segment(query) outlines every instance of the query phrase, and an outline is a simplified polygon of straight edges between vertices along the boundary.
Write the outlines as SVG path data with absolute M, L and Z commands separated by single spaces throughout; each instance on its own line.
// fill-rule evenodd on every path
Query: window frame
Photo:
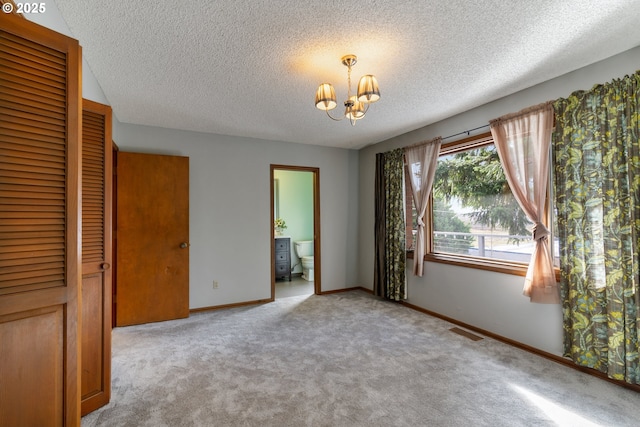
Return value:
M 427 207 L 428 214 L 425 219 L 425 229 L 426 249 L 423 262 L 434 262 L 484 270 L 520 276 L 526 276 L 529 263 L 504 260 L 449 253 L 442 253 L 434 252 L 433 223 L 433 197 L 431 193 Z M 438 157 L 444 156 L 495 143 L 490 131 L 481 134 L 442 144 L 440 152 Z M 553 231 L 551 226 L 552 220 L 551 206 L 550 202 L 553 189 L 551 178 L 552 168 L 550 167 L 550 177 L 545 206 L 545 224 L 549 230 Z M 407 232 L 410 233 L 412 228 L 412 211 L 414 204 L 411 191 L 407 184 L 405 191 Z M 414 259 L 414 252 L 411 248 L 407 253 L 407 259 Z M 554 247 L 554 235 L 550 235 L 551 251 Z M 557 281 L 560 275 L 558 266 L 554 266 Z

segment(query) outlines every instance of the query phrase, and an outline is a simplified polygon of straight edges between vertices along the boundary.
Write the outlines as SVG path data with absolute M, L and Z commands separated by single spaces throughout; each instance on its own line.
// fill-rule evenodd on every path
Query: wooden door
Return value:
M 111 234 L 112 135 L 112 112 L 109 106 L 83 99 L 82 124 L 82 270 L 81 313 L 82 323 L 81 346 L 81 413 L 84 415 L 108 403 L 110 398 L 111 334 L 111 269 L 112 259 Z
M 118 326 L 129 325 L 188 317 L 189 309 L 189 158 L 183 157 L 123 152 L 119 150 L 117 161 L 118 188 L 117 193 L 117 269 L 116 276 L 117 286 L 116 321 Z
M 11 14 L 0 13 L 0 426 L 80 426 L 79 340 L 80 240 L 80 201 L 81 51 L 77 41 Z

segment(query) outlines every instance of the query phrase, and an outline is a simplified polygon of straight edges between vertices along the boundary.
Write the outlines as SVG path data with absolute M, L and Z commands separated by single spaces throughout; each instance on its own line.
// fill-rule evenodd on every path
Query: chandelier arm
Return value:
M 366 111 L 367 113 L 369 107 L 368 103 L 365 107 L 364 111 L 362 112 L 362 116 L 358 117 L 357 119 L 355 118 L 349 117 L 350 124 L 353 126 L 355 126 L 357 121 L 363 119 L 366 115 Z
M 329 118 L 335 121 L 340 121 L 344 119 L 345 117 L 346 116 L 342 116 L 341 118 L 334 118 L 334 117 L 330 115 L 329 110 L 325 110 L 326 113 Z

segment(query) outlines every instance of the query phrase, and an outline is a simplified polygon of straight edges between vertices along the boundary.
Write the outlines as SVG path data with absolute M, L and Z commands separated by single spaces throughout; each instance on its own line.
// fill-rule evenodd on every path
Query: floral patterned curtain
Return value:
M 376 251 L 374 281 L 374 294 L 397 301 L 406 299 L 406 278 L 405 225 L 403 180 L 404 156 L 404 149 L 401 148 L 384 153 L 377 154 L 375 187 L 375 247 Z
M 579 365 L 589 367 L 605 373 L 611 378 L 635 384 L 640 384 L 640 370 L 638 332 L 638 305 L 639 281 L 638 256 L 640 232 L 640 158 L 639 139 L 640 71 L 636 74 L 595 87 L 590 91 L 574 92 L 569 98 L 557 100 L 554 104 L 556 116 L 556 129 L 553 135 L 553 144 L 558 234 L 560 241 L 561 294 L 564 323 L 564 353 Z

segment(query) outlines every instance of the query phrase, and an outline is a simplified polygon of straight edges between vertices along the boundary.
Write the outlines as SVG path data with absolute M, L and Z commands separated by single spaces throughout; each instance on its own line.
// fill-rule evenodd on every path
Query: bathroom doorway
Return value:
M 272 227 L 271 232 L 271 300 L 288 296 L 321 294 L 320 226 L 319 168 L 272 164 L 270 168 L 271 196 L 271 205 L 270 214 Z M 284 222 L 286 228 L 276 229 L 276 219 Z

